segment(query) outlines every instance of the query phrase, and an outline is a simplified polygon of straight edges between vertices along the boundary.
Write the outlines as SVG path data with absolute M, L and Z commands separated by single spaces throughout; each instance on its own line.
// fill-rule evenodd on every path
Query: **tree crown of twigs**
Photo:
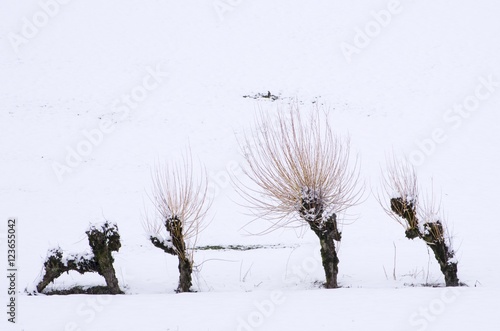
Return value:
M 393 219 L 407 229 L 418 227 L 423 234 L 426 230 L 422 227 L 426 224 L 433 224 L 439 222 L 444 225 L 443 217 L 441 214 L 441 202 L 436 199 L 432 188 L 430 192 L 423 196 L 419 193 L 419 187 L 415 167 L 406 159 L 398 160 L 393 156 L 387 159 L 387 168 L 382 174 L 382 182 L 383 198 L 380 193 L 377 198 L 386 213 Z M 396 214 L 391 208 L 391 199 L 399 198 L 404 208 L 412 208 L 415 213 L 416 219 L 409 221 Z M 428 231 L 440 231 L 438 227 L 429 225 Z
M 149 235 L 165 238 L 165 231 L 167 222 L 180 222 L 182 229 L 182 234 L 185 241 L 192 242 L 190 246 L 194 246 L 198 235 L 204 228 L 203 222 L 211 204 L 207 197 L 208 187 L 207 175 L 204 169 L 201 172 L 198 180 L 194 179 L 192 158 L 190 154 L 186 154 L 183 158 L 181 163 L 156 165 L 151 174 L 153 186 L 150 199 L 154 205 L 156 213 L 156 217 L 152 220 L 147 218 L 145 224 L 145 228 Z
M 269 231 L 280 228 L 302 226 L 298 213 L 305 199 L 313 199 L 324 207 L 320 210 L 338 213 L 358 203 L 362 194 L 362 188 L 358 188 L 359 180 L 359 169 L 357 159 L 351 168 L 350 155 L 350 138 L 343 139 L 333 133 L 326 116 L 315 109 L 306 121 L 301 115 L 297 106 L 293 104 L 287 112 L 280 110 L 274 118 L 260 110 L 256 118 L 256 127 L 250 135 L 246 134 L 242 146 L 243 154 L 248 166 L 244 171 L 252 183 L 252 187 L 243 184 L 241 180 L 236 181 L 236 188 L 240 194 L 254 210 L 254 216 L 272 221 Z

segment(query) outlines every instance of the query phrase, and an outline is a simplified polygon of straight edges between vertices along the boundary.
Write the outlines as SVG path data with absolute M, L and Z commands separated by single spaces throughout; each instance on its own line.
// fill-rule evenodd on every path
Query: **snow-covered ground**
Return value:
M 500 4 L 496 1 L 391 1 L 202 0 L 182 1 L 135 0 L 81 1 L 44 0 L 2 1 L 0 7 L 0 218 L 1 263 L 0 300 L 2 329 L 23 330 L 333 330 L 499 330 L 500 223 L 495 218 L 500 189 L 500 113 L 500 45 L 498 37 Z M 257 109 L 273 112 L 296 99 L 304 110 L 317 105 L 327 110 L 335 131 L 349 134 L 368 188 L 366 201 L 344 214 L 343 237 L 339 251 L 340 289 L 326 291 L 318 286 L 324 278 L 317 239 L 310 231 L 283 230 L 262 236 L 248 236 L 247 231 L 259 232 L 269 225 L 263 221 L 241 228 L 251 220 L 229 181 L 229 172 L 241 176 L 242 159 L 237 140 L 250 128 Z M 156 161 L 178 161 L 189 145 L 194 158 L 206 165 L 214 198 L 209 223 L 197 245 L 277 245 L 247 251 L 211 250 L 195 251 L 195 293 L 174 294 L 178 279 L 177 260 L 149 244 L 141 222 L 151 209 L 147 195 L 151 187 L 150 172 Z M 423 283 L 444 283 L 439 267 L 423 242 L 406 240 L 403 228 L 385 214 L 372 193 L 380 190 L 380 171 L 390 151 L 412 158 L 423 184 L 439 193 L 457 253 L 460 280 L 469 286 L 454 289 L 422 287 Z M 84 231 L 91 222 L 116 221 L 122 237 L 122 249 L 115 255 L 117 275 L 126 296 L 28 296 L 22 291 L 37 278 L 48 249 L 57 245 L 68 251 L 83 251 L 89 248 Z M 18 217 L 17 324 L 7 323 L 7 218 Z M 55 281 L 55 287 L 104 284 L 100 276 L 68 274 Z M 268 91 L 281 97 L 277 102 L 242 97 Z

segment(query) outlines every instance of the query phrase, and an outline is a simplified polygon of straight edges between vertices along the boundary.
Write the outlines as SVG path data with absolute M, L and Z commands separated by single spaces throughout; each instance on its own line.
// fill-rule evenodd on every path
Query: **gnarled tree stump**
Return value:
M 113 265 L 114 260 L 111 252 L 120 250 L 121 244 L 117 224 L 106 222 L 98 226 L 94 225 L 86 232 L 92 252 L 80 254 L 72 254 L 65 257 L 61 249 L 57 248 L 49 250 L 47 258 L 44 264 L 43 274 L 42 278 L 36 287 L 37 292 L 42 293 L 48 285 L 65 272 L 76 271 L 81 274 L 88 272 L 96 272 L 105 278 L 107 286 L 103 286 L 93 287 L 83 290 L 79 287 L 67 290 L 49 292 L 45 294 L 68 294 L 77 293 L 100 294 L 122 294 Z

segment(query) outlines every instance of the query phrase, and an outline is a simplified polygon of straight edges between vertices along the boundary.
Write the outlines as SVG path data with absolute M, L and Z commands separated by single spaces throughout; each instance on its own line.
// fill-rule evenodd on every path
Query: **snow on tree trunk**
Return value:
M 97 266 L 97 272 L 104 277 L 108 288 L 111 294 L 121 294 L 122 292 L 119 287 L 118 280 L 113 265 L 114 259 L 112 255 L 112 251 L 118 251 L 121 246 L 117 225 L 111 225 L 106 222 L 101 228 L 93 227 L 86 232 Z
M 299 211 L 300 216 L 309 224 L 311 229 L 318 237 L 320 241 L 322 263 L 325 273 L 326 280 L 325 287 L 330 289 L 338 287 L 337 277 L 338 273 L 338 267 L 339 261 L 335 245 L 335 241 L 341 241 L 341 234 L 338 230 L 336 214 L 332 212 L 330 215 L 326 215 L 320 194 L 308 189 L 304 189 L 301 198 L 301 205 Z
M 37 292 L 41 293 L 48 285 L 65 272 L 76 271 L 82 274 L 89 272 L 96 272 L 103 276 L 107 285 L 106 287 L 94 287 L 84 291 L 78 288 L 62 291 L 55 291 L 55 293 L 62 293 L 66 294 L 77 293 L 121 294 L 123 293 L 120 289 L 113 265 L 114 260 L 112 254 L 113 251 L 118 251 L 121 246 L 117 225 L 106 222 L 99 226 L 92 226 L 86 233 L 93 253 L 74 254 L 64 257 L 61 248 L 50 249 L 44 265 L 43 275 L 36 287 Z

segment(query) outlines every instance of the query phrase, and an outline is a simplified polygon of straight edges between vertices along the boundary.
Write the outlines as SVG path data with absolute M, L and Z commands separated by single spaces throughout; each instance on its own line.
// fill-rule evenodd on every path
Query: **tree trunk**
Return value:
M 325 286 L 327 289 L 338 288 L 338 284 L 337 280 L 339 259 L 338 258 L 335 245 L 335 241 L 341 241 L 341 234 L 338 230 L 336 219 L 336 215 L 332 214 L 329 218 L 322 222 L 321 223 L 318 217 L 318 222 L 310 223 L 311 229 L 313 230 L 320 240 L 322 264 L 325 272 L 326 281 Z
M 113 261 L 108 258 L 112 255 L 109 252 L 109 256 L 100 256 L 96 257 L 97 262 L 99 266 L 99 274 L 104 277 L 108 288 L 109 288 L 110 294 L 120 294 L 124 293 L 120 289 L 113 265 Z
M 179 283 L 176 292 L 179 293 L 185 292 L 189 292 L 192 285 L 192 262 L 188 255 L 186 251 L 186 245 L 184 240 L 183 227 L 183 223 L 178 219 L 176 217 L 172 217 L 166 221 L 166 227 L 170 234 L 172 238 L 172 244 L 175 249 L 175 253 L 178 257 L 179 262 L 178 266 L 179 272 Z
M 437 261 L 438 261 L 441 270 L 444 276 L 446 286 L 459 286 L 459 280 L 457 274 L 458 268 L 456 262 L 450 262 L 449 259 L 442 255 L 443 251 L 447 248 L 443 243 L 437 245 L 429 244 L 428 245 L 433 251 Z
M 455 286 L 460 286 L 460 283 L 457 274 L 457 263 L 447 263 L 444 267 L 440 267 L 445 277 L 445 280 L 446 286 L 450 287 Z
M 440 221 L 433 223 L 426 223 L 424 226 L 428 229 L 434 229 L 434 231 L 428 231 L 428 233 L 422 237 L 428 246 L 433 252 L 443 274 L 445 279 L 446 286 L 459 286 L 459 280 L 457 274 L 457 263 L 453 261 L 454 256 L 454 252 L 447 246 L 445 241 L 443 237 L 443 228 Z
M 178 259 L 179 257 L 179 263 L 178 267 L 179 271 L 179 282 L 178 287 L 176 291 L 177 293 L 186 292 L 190 292 L 190 289 L 192 285 L 192 264 L 188 256 L 182 258 L 179 254 Z
M 108 288 L 109 288 L 110 294 L 120 294 L 124 293 L 120 289 L 113 264 L 114 260 L 112 256 L 112 251 L 118 251 L 121 246 L 120 239 L 116 225 L 114 227 L 107 223 L 100 229 L 92 229 L 87 231 L 88 239 L 97 263 L 97 270 L 100 275 L 104 277 Z
M 338 287 L 337 279 L 338 271 L 338 266 L 339 260 L 337 256 L 335 245 L 332 237 L 327 234 L 320 237 L 322 263 L 324 268 L 326 279 L 325 287 L 329 289 Z

